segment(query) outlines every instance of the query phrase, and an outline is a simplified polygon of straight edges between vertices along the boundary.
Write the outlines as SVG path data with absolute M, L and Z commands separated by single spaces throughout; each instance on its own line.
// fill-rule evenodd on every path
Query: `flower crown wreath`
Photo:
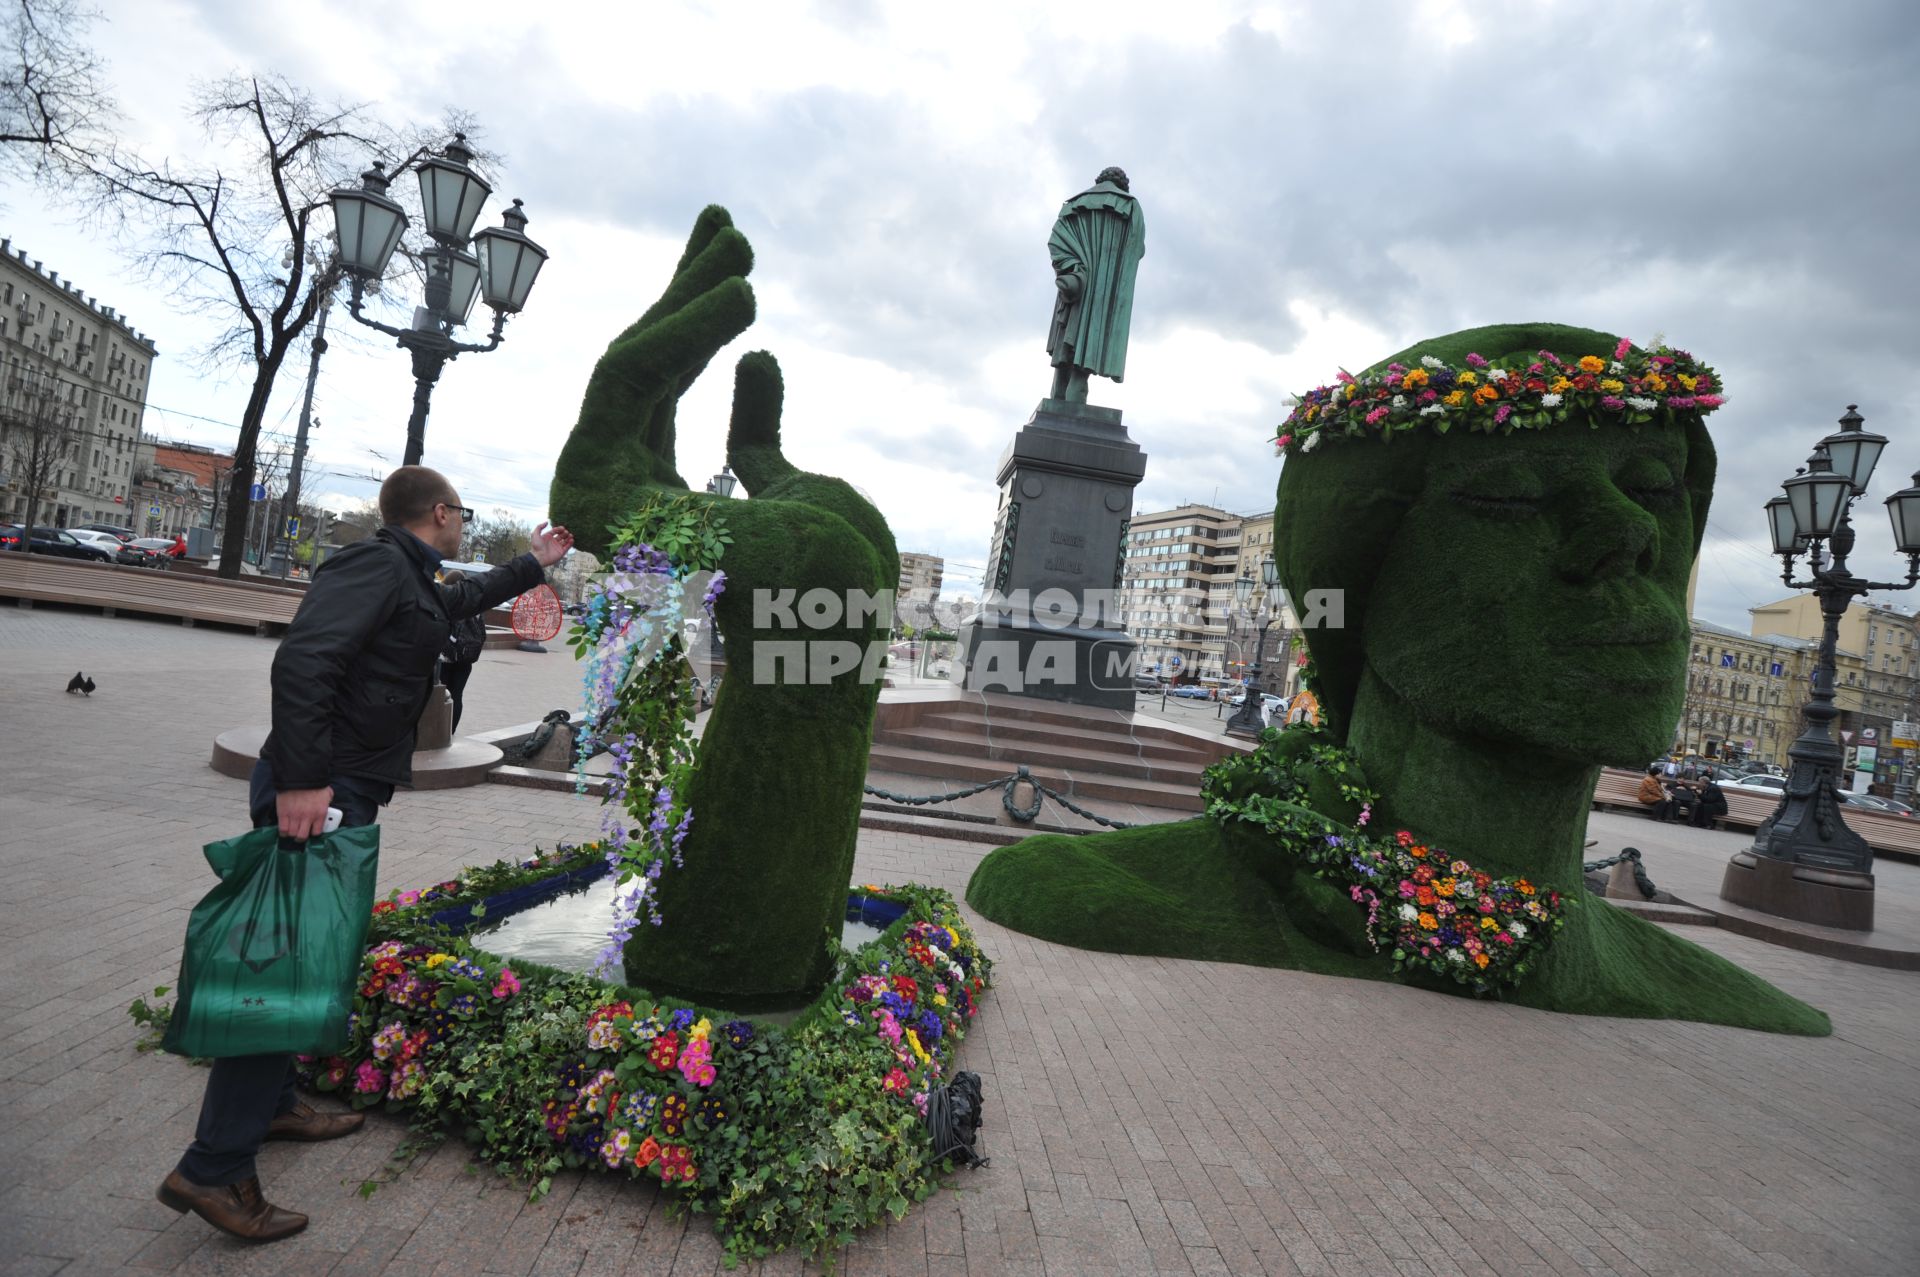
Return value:
M 1637 425 L 1658 419 L 1669 422 L 1714 411 L 1725 402 L 1716 373 L 1689 353 L 1658 344 L 1646 351 L 1621 339 L 1610 360 L 1591 353 L 1569 362 L 1544 349 L 1528 362 L 1523 355 L 1494 362 L 1472 352 L 1465 356 L 1466 369 L 1455 369 L 1434 356 L 1422 356 L 1415 368 L 1396 363 L 1356 377 L 1342 370 L 1335 383 L 1293 398 L 1294 408 L 1273 439 L 1277 453 L 1309 453 L 1327 439 L 1375 437 L 1387 442 L 1396 434 L 1429 426 L 1438 435 L 1454 429 L 1503 434 L 1563 422 L 1578 411 L 1597 425 L 1606 422 Z

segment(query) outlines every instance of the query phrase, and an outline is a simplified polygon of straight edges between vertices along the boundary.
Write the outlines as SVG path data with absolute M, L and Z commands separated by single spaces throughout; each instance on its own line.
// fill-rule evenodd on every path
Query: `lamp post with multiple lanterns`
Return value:
M 336 189 L 331 196 L 343 265 L 351 282 L 350 313 L 358 322 L 389 335 L 411 354 L 416 385 L 403 463 L 420 464 L 432 390 L 445 364 L 462 353 L 487 353 L 500 345 L 507 316 L 520 312 L 548 253 L 524 234 L 527 219 L 517 198 L 503 216 L 504 225 L 471 232 L 492 187 L 470 167 L 474 156 L 461 133 L 440 155 L 427 157 L 417 165 L 424 220 L 432 245 L 419 253 L 425 268 L 425 304 L 415 309 L 412 327 L 401 329 L 372 320 L 362 313 L 363 296 L 370 282 L 381 279 L 409 221 L 405 211 L 386 194 L 391 179 L 377 161 L 362 177 L 360 187 Z M 477 294 L 495 311 L 486 344 L 459 343 L 450 334 L 468 320 Z
M 1861 429 L 1864 420 L 1850 404 L 1838 430 L 1817 443 L 1806 467 L 1782 483 L 1783 493 L 1765 503 L 1773 548 L 1783 561 L 1782 580 L 1791 588 L 1811 591 L 1821 607 L 1823 625 L 1803 732 L 1788 750 L 1792 773 L 1778 810 L 1760 827 L 1749 850 L 1734 855 L 1723 881 L 1722 898 L 1780 916 L 1857 930 L 1873 928 L 1873 854 L 1863 838 L 1844 824 L 1837 780 L 1845 757 L 1831 727 L 1841 711 L 1834 705 L 1837 639 L 1841 620 L 1853 599 L 1875 592 L 1910 589 L 1920 580 L 1920 477 L 1886 500 L 1897 550 L 1909 558 L 1905 582 L 1875 582 L 1852 574 L 1847 561 L 1856 544 L 1850 509 L 1864 493 L 1887 438 Z M 1795 559 L 1807 553 L 1809 580 L 1794 580 Z
M 1257 737 L 1262 729 L 1263 690 L 1260 683 L 1266 631 L 1279 618 L 1280 610 L 1274 601 L 1279 582 L 1277 565 L 1270 558 L 1262 562 L 1259 601 L 1253 607 L 1256 582 L 1250 574 L 1244 574 L 1234 582 L 1234 612 L 1251 630 L 1254 637 L 1254 655 L 1240 708 L 1228 719 L 1224 729 L 1227 734 L 1245 737 Z

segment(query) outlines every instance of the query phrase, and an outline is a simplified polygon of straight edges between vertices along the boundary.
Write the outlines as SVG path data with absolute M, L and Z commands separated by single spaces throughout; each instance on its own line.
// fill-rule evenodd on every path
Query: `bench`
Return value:
M 178 617 L 184 624 L 204 623 L 243 626 L 261 634 L 282 630 L 291 621 L 305 593 L 305 583 L 281 584 L 272 578 L 245 577 L 230 582 L 208 575 L 173 572 L 156 573 L 150 569 L 0 552 L 0 597 L 12 597 L 24 603 L 45 602 L 99 608 L 109 615 L 122 611 Z M 514 649 L 520 640 L 512 633 L 510 606 L 485 613 L 487 628 L 486 649 Z
M 142 568 L 13 553 L 0 553 L 0 597 L 12 597 L 28 607 L 36 601 L 102 609 L 109 616 L 121 611 L 176 617 L 187 626 L 202 623 L 240 626 L 264 635 L 290 623 L 302 597 L 301 591 L 251 582 L 241 583 Z
M 1850 806 L 1843 811 L 1846 825 L 1862 836 L 1873 850 L 1904 860 L 1920 858 L 1920 819 L 1874 812 Z M 1638 786 L 1644 773 L 1606 767 L 1601 773 L 1592 802 L 1596 809 L 1647 813 L 1649 809 L 1637 799 Z M 1770 817 L 1779 805 L 1778 797 L 1723 788 L 1722 792 L 1728 803 L 1728 814 L 1715 820 L 1715 828 L 1753 830 Z

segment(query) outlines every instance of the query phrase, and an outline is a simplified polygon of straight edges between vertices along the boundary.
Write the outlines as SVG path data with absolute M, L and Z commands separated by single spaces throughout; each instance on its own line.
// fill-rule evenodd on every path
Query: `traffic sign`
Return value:
M 162 515 L 162 507 L 158 505 L 151 505 L 149 508 L 149 514 L 156 517 Z
M 266 500 L 268 495 L 266 486 L 262 483 L 255 482 L 251 487 L 250 492 L 250 499 L 255 502 Z
M 291 539 L 299 537 L 300 525 L 300 520 L 297 516 L 288 518 L 286 522 L 286 536 Z
M 1920 747 L 1920 724 L 1912 721 L 1897 721 L 1892 724 L 1891 730 L 1890 745 L 1895 748 L 1910 749 Z
M 1877 734 L 1876 728 L 1868 727 L 1861 730 L 1860 734 L 1862 741 L 1875 741 Z

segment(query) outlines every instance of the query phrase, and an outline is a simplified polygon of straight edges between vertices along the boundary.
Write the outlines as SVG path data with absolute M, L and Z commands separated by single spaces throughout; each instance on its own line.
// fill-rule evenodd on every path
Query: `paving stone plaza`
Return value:
M 1815 957 L 1701 926 L 1689 937 L 1832 1014 L 1834 1036 L 1816 1040 L 1687 1023 L 1565 1016 L 1295 972 L 1074 951 L 974 920 L 998 975 L 960 1059 L 985 1080 L 987 1166 L 837 1257 L 848 1274 L 1873 1274 L 1911 1274 L 1920 1233 L 1920 975 Z M 538 1204 L 449 1142 L 395 1175 L 387 1168 L 405 1125 L 378 1113 L 356 1138 L 318 1145 L 270 1144 L 260 1170 L 272 1197 L 311 1214 L 311 1228 L 287 1242 L 251 1249 L 155 1202 L 153 1190 L 191 1136 L 204 1076 L 179 1058 L 135 1053 L 129 1001 L 173 980 L 188 911 L 211 883 L 198 849 L 243 827 L 245 787 L 206 766 L 214 735 L 266 717 L 271 639 L 62 609 L 0 607 L 0 911 L 0 1274 L 15 1277 L 121 1272 L 334 1274 L 674 1274 L 724 1271 L 709 1223 L 670 1218 L 656 1187 L 567 1173 Z M 564 794 L 484 784 L 467 790 L 401 794 L 385 814 L 380 890 L 431 883 L 460 868 L 595 832 L 596 804 Z M 577 670 L 567 655 L 488 651 L 467 691 L 467 732 L 507 727 L 577 701 Z M 1597 814 L 1588 828 L 1602 853 L 1637 844 L 1655 881 L 1699 878 L 1744 838 Z M 986 845 L 867 830 L 857 860 L 862 880 L 916 880 L 961 892 Z M 1880 890 L 1887 906 L 1920 898 L 1920 869 L 1886 864 Z M 90 699 L 61 692 L 76 668 L 98 685 Z M 791 1252 L 767 1268 L 802 1269 Z

